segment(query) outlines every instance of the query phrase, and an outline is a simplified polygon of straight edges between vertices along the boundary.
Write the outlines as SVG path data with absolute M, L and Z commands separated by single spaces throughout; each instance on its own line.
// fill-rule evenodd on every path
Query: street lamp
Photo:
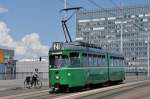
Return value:
M 64 9 L 68 8 L 67 7 L 67 0 L 64 0 Z M 64 19 L 67 19 L 67 11 L 63 12 L 65 13 Z
M 123 44 L 122 40 L 123 28 L 123 23 L 121 23 L 121 35 L 120 40 L 121 40 L 120 44 L 121 50 L 120 48 L 122 54 L 123 50 Z
M 120 32 L 121 30 L 120 37 L 120 51 L 122 54 L 123 50 L 123 36 L 122 38 L 123 32 L 123 24 L 127 23 L 127 21 L 117 21 L 119 22 L 115 22 L 115 24 L 120 24 L 121 28 Z
M 148 46 L 147 45 L 148 49 L 147 47 L 148 54 L 148 78 L 149 76 L 149 34 L 148 37 L 148 44 L 147 42 Z
M 149 64 L 150 66 L 149 61 L 149 34 L 148 36 L 148 40 L 146 41 L 147 45 L 147 55 L 148 59 L 147 57 L 148 62 L 147 60 L 148 68 L 148 72 L 147 70 L 148 73 L 147 74 L 148 78 L 150 75 L 149 66 L 150 68 Z

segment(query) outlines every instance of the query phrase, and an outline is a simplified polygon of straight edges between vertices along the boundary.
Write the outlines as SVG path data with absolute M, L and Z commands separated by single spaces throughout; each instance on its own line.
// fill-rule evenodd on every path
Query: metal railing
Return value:
M 0 73 L 0 80 L 7 80 L 20 79 L 25 79 L 27 75 L 28 76 L 32 76 L 33 74 L 33 72 L 19 72 L 12 74 L 4 73 Z M 48 80 L 48 72 L 39 72 L 39 74 L 38 74 L 40 79 L 43 80 Z

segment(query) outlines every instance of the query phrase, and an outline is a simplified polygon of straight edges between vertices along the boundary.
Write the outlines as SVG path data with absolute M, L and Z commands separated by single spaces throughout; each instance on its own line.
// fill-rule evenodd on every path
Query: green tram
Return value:
M 58 42 L 54 42 L 52 47 L 49 52 L 49 80 L 50 88 L 52 92 L 58 90 L 64 90 L 62 91 L 68 90 L 71 88 L 82 87 L 90 85 L 100 84 L 104 83 L 113 82 L 121 82 L 125 79 L 124 62 L 124 58 L 122 54 L 117 53 L 109 52 L 98 47 L 92 44 L 89 44 L 81 42 L 62 43 Z

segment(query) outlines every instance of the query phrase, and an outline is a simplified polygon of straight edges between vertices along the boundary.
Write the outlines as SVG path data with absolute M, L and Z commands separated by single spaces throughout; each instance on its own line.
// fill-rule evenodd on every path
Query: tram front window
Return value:
M 50 61 L 48 62 L 51 64 L 49 64 L 51 68 L 58 68 L 63 67 L 67 65 L 69 65 L 69 60 L 68 56 L 64 55 L 53 55 L 49 57 Z
M 74 66 L 72 67 L 76 66 L 80 66 L 80 57 L 79 53 L 75 52 L 74 53 L 70 53 L 70 60 L 71 66 Z

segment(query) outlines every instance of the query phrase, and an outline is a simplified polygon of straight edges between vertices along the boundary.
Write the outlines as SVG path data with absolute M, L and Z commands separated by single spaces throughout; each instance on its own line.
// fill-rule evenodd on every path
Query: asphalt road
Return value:
M 99 93 L 94 94 L 92 95 L 88 95 L 83 97 L 77 98 L 80 99 L 150 99 L 150 82 L 148 82 L 140 84 L 127 87 L 125 87 L 117 89 L 106 91 Z
M 127 99 L 136 99 L 133 97 L 135 97 L 138 99 L 150 99 L 150 84 L 148 83 L 144 83 L 144 84 L 136 86 L 122 88 L 116 89 L 118 90 L 109 91 L 102 93 L 91 95 L 86 97 L 82 97 L 78 98 L 78 99 L 82 98 L 80 99 L 122 99 L 120 98 Z M 10 90 L 0 91 L 0 99 L 58 99 L 56 98 L 61 99 L 61 97 L 63 97 L 74 94 L 75 93 L 80 93 L 88 91 L 89 90 L 79 92 L 65 93 L 59 93 L 49 94 L 48 91 L 49 88 L 47 87 L 43 87 L 40 89 L 36 89 L 32 88 L 34 89 L 19 88 L 15 88 Z M 145 80 L 148 78 L 139 77 L 138 80 L 135 76 L 134 78 L 130 77 L 132 78 L 126 80 L 125 83 L 134 82 L 136 82 L 140 80 Z M 136 97 L 140 97 L 138 98 Z M 68 99 L 67 97 L 66 99 Z

